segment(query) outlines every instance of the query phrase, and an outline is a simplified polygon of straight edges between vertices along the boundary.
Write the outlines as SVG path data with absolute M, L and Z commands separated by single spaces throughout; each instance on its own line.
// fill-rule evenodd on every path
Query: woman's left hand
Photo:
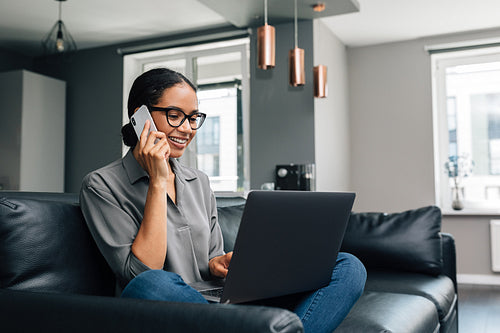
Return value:
M 217 277 L 224 278 L 225 278 L 228 272 L 229 263 L 230 263 L 233 253 L 234 252 L 232 252 L 227 253 L 227 254 L 213 258 L 209 261 L 209 268 L 212 275 Z

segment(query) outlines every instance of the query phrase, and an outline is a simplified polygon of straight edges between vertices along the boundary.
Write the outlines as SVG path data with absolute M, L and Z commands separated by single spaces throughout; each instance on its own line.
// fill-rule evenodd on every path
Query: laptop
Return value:
M 355 193 L 292 191 L 252 191 L 248 195 L 235 243 L 233 254 L 225 280 L 206 281 L 194 283 L 190 285 L 200 292 L 208 301 L 224 303 L 241 303 L 271 298 L 318 289 L 328 285 L 344 235 L 355 197 Z

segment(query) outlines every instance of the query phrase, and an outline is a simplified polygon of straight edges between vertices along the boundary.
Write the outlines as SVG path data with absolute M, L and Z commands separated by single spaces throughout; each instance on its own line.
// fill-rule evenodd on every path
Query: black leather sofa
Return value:
M 114 298 L 114 277 L 92 240 L 80 211 L 77 194 L 65 194 L 18 192 L 0 192 L 0 322 L 2 332 L 24 332 L 28 331 L 49 332 L 108 332 L 112 331 L 131 332 L 165 331 L 172 332 L 303 332 L 302 324 L 296 315 L 286 310 L 260 306 L 236 305 L 204 305 Z M 397 214 L 352 214 L 342 249 L 357 255 L 368 269 L 368 281 L 363 295 L 336 332 L 458 332 L 455 257 L 453 236 L 440 233 L 441 214 L 436 207 L 428 207 Z M 243 198 L 217 198 L 220 223 L 223 231 L 226 251 L 233 247 L 244 202 Z

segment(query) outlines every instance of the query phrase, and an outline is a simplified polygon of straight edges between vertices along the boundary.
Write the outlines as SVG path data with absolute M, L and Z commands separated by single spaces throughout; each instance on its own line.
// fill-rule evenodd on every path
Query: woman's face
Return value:
M 166 113 L 162 111 L 151 111 L 152 117 L 158 130 L 166 134 L 168 142 L 170 146 L 170 157 L 175 158 L 181 157 L 187 147 L 196 134 L 196 130 L 192 130 L 188 118 L 183 122 L 181 126 L 175 128 L 169 125 L 167 121 Z M 186 115 L 190 115 L 193 113 L 198 111 L 198 100 L 195 92 L 188 84 L 182 83 L 166 89 L 163 93 L 157 104 L 152 106 L 167 108 L 171 108 L 171 107 L 182 110 Z

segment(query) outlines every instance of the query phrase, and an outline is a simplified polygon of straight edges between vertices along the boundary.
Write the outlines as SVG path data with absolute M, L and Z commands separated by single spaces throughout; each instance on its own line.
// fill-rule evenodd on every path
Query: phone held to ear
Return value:
M 148 134 L 148 137 L 151 131 L 157 131 L 157 129 L 154 122 L 148 109 L 145 105 L 142 105 L 132 116 L 130 120 L 138 138 L 139 139 L 142 132 L 144 128 L 146 120 L 150 120 L 150 126 Z

